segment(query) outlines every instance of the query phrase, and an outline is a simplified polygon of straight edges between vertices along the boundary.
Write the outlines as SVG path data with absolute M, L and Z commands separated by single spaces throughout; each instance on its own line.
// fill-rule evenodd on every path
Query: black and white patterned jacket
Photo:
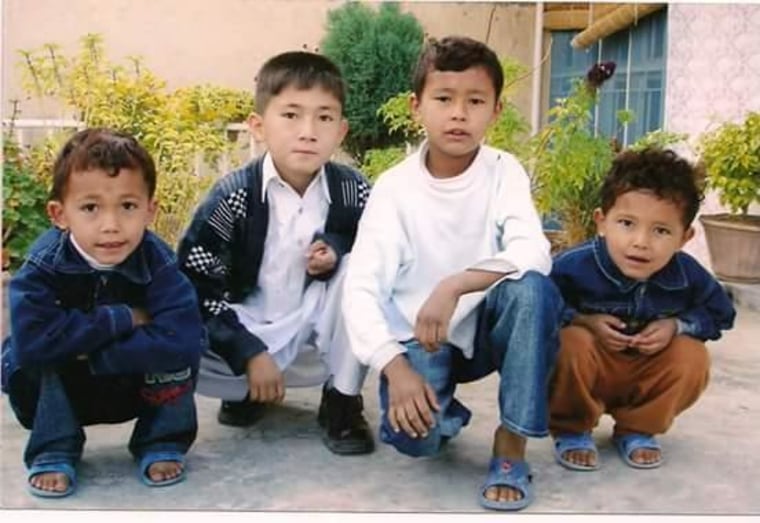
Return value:
M 264 343 L 241 325 L 229 304 L 241 302 L 257 288 L 269 217 L 268 200 L 262 201 L 263 157 L 219 179 L 195 212 L 191 223 L 179 243 L 178 254 L 180 267 L 196 288 L 199 303 L 209 334 L 210 348 L 224 359 L 236 374 L 244 374 L 249 358 L 267 349 Z M 337 252 L 339 261 L 353 246 L 359 220 L 369 194 L 369 183 L 360 173 L 344 165 L 329 162 L 324 165 L 331 200 L 323 234 L 314 237 L 325 241 Z M 337 263 L 335 269 L 319 279 L 329 279 L 337 269 Z

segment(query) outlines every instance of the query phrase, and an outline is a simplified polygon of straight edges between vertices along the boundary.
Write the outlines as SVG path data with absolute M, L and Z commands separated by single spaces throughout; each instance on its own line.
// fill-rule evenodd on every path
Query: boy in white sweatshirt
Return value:
M 343 311 L 352 348 L 359 360 L 380 372 L 381 440 L 412 456 L 433 455 L 470 420 L 470 411 L 453 397 L 456 384 L 482 378 L 496 370 L 501 376 L 498 398 L 501 422 L 495 430 L 492 461 L 478 499 L 484 507 L 500 510 L 518 510 L 528 505 L 533 497 L 530 468 L 525 460 L 526 437 L 547 436 L 547 381 L 556 354 L 561 298 L 547 275 L 551 267 L 550 248 L 531 198 L 529 179 L 524 169 L 512 155 L 480 144 L 488 127 L 499 116 L 503 74 L 496 54 L 484 44 L 467 38 L 449 37 L 428 43 L 414 72 L 412 110 L 426 130 L 427 138 L 420 150 L 383 174 L 374 187 L 361 220 L 345 282 Z

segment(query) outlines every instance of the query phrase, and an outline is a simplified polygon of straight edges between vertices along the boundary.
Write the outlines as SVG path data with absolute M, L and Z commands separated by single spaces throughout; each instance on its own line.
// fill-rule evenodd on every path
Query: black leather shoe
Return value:
M 324 386 L 318 414 L 318 423 L 323 429 L 322 439 L 324 443 L 331 452 L 340 455 L 368 454 L 374 450 L 374 443 L 369 426 L 362 413 L 363 409 L 363 401 L 361 395 L 351 396 L 344 395 L 334 388 L 328 389 Z
M 264 405 L 246 400 L 241 401 L 222 401 L 221 406 L 218 412 L 217 419 L 220 424 L 239 427 L 246 427 L 254 424 L 263 416 Z

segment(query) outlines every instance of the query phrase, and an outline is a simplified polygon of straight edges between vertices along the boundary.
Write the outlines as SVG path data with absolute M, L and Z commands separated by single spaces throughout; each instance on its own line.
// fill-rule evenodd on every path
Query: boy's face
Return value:
M 342 108 L 338 99 L 329 92 L 318 86 L 307 89 L 298 89 L 293 86 L 288 86 L 270 100 L 262 114 L 253 114 L 249 120 L 249 126 L 255 138 L 266 143 L 269 152 L 280 175 L 287 180 L 291 179 L 302 180 L 313 175 L 326 163 L 341 143 L 348 129 L 348 125 L 342 114 Z
M 594 216 L 599 234 L 604 237 L 612 260 L 624 275 L 634 280 L 645 280 L 664 267 L 671 259 L 693 235 L 693 227 L 685 228 L 683 221 L 683 209 L 672 201 L 659 198 L 649 191 L 639 190 L 621 194 L 606 215 L 599 209 L 595 209 Z
M 109 176 L 104 170 L 94 169 L 85 171 L 72 172 L 67 182 L 62 202 L 52 201 L 48 203 L 48 213 L 52 220 L 58 227 L 69 230 L 81 248 L 90 256 L 103 265 L 115 265 L 121 263 L 137 248 L 143 237 L 145 229 L 153 220 L 156 210 L 156 202 L 148 197 L 148 188 L 141 171 L 132 169 L 121 169 L 116 176 Z
M 477 150 L 489 125 L 495 121 L 501 109 L 490 77 L 484 67 L 476 66 L 459 72 L 431 70 L 427 75 L 424 88 L 420 96 L 413 96 L 411 101 L 413 114 L 423 125 L 427 134 L 430 149 L 431 161 L 454 163 L 458 160 L 470 157 L 473 152 Z

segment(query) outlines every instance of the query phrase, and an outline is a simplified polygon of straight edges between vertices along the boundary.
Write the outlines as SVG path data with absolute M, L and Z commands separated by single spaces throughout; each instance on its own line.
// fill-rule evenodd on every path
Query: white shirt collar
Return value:
M 270 154 L 266 152 L 263 162 L 262 171 L 262 182 L 261 203 L 265 201 L 267 189 L 272 180 L 278 179 L 284 183 L 277 170 Z M 321 185 L 328 204 L 332 204 L 324 166 L 322 166 L 316 175 Z
M 82 257 L 92 269 L 103 271 L 111 270 L 117 265 L 113 264 L 103 264 L 99 263 L 96 259 L 88 254 L 84 250 L 77 242 L 73 234 L 69 233 L 69 237 L 72 244 L 76 250 Z

